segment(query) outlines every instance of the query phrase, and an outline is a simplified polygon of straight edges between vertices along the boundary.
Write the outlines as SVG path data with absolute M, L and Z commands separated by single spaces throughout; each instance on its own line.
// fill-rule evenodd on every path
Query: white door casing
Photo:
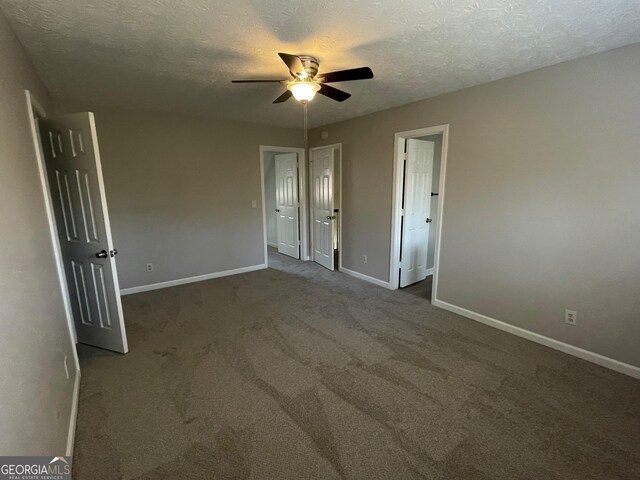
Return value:
M 298 181 L 298 161 L 296 153 L 275 154 L 276 207 L 278 246 L 278 252 L 299 259 L 300 255 L 299 220 Z
M 311 194 L 312 222 L 312 258 L 316 262 L 330 270 L 334 271 L 333 228 L 333 223 L 336 217 L 334 213 L 334 147 L 327 147 L 312 150 L 312 190 Z
M 118 284 L 114 248 L 111 234 L 94 117 L 92 113 L 80 113 L 39 119 L 40 134 L 56 220 L 57 228 L 78 342 L 124 353 L 128 352 L 128 348 Z
M 400 287 L 404 287 L 424 279 L 427 274 L 427 258 L 429 237 L 431 194 L 433 172 L 434 142 L 414 139 L 406 139 L 406 164 L 404 180 L 404 208 L 402 230 Z

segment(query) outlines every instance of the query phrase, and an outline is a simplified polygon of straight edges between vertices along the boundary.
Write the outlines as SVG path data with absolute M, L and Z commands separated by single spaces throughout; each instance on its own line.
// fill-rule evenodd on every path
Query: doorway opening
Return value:
M 392 288 L 406 288 L 411 293 L 430 299 L 436 298 L 441 234 L 448 137 L 448 124 L 421 129 L 396 133 L 395 144 L 392 225 L 392 237 L 390 257 L 390 283 Z
M 268 265 L 268 253 L 269 249 L 296 259 L 309 260 L 309 226 L 307 202 L 306 170 L 306 156 L 304 148 L 268 146 L 260 146 L 260 161 L 263 219 L 264 252 L 265 264 Z
M 312 240 L 311 259 L 315 262 L 332 271 L 341 268 L 341 259 L 340 250 L 342 242 L 342 214 L 341 210 L 342 196 L 342 143 L 312 148 L 310 152 L 311 200 L 311 221 L 312 227 L 311 234 Z

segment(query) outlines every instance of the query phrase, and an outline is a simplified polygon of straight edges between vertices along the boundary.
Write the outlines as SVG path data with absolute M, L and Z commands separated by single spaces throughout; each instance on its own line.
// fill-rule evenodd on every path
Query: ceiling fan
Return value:
M 326 73 L 318 75 L 319 62 L 316 58 L 305 55 L 293 55 L 285 53 L 277 53 L 287 66 L 292 79 L 276 80 L 263 79 L 249 80 L 232 80 L 232 83 L 280 83 L 287 86 L 287 90 L 272 103 L 283 103 L 292 96 L 300 102 L 305 103 L 313 99 L 317 92 L 339 102 L 347 100 L 351 95 L 348 93 L 331 86 L 327 83 L 369 79 L 374 77 L 372 70 L 368 67 L 363 67 Z

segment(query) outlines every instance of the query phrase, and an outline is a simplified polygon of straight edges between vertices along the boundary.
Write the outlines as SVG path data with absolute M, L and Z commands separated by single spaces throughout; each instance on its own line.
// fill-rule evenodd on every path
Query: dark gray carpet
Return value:
M 429 275 L 426 279 L 417 283 L 403 288 L 402 292 L 408 293 L 430 301 L 432 294 L 432 284 L 433 276 Z
M 131 296 L 123 298 L 131 351 L 125 356 L 80 346 L 82 378 L 74 464 L 74 478 L 87 479 L 397 479 L 640 479 L 640 382 L 432 307 L 426 299 L 404 291 L 389 291 L 319 267 L 271 253 L 271 269 Z

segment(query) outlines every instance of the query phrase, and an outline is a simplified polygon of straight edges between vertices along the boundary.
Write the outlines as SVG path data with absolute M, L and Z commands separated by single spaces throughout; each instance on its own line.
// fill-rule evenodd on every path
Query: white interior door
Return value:
M 331 146 L 323 149 L 312 150 L 312 216 L 313 226 L 312 230 L 313 260 L 323 266 L 333 271 L 334 267 L 333 232 L 333 223 L 336 217 L 334 213 L 334 150 Z
M 428 245 L 429 238 L 431 194 L 433 170 L 434 142 L 412 139 L 407 139 L 406 150 L 406 164 L 404 182 L 404 206 L 400 271 L 400 288 L 417 282 L 426 278 Z
M 114 249 L 111 235 L 93 113 L 79 113 L 65 116 L 38 119 L 43 153 L 46 161 L 48 181 L 53 203 L 77 337 L 79 342 L 123 353 L 127 352 L 128 348 L 118 284 L 115 257 L 118 251 Z
M 275 155 L 276 202 L 278 248 L 278 252 L 299 259 L 300 257 L 299 222 L 298 177 L 297 153 L 286 153 Z

